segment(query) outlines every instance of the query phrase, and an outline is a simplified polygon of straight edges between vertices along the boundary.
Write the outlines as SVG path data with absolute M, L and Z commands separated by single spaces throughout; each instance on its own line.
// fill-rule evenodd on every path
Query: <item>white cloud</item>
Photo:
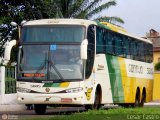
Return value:
M 152 28 L 160 32 L 160 9 L 160 0 L 117 0 L 117 6 L 109 8 L 108 10 L 104 11 L 103 11 L 102 15 L 109 16 L 117 16 L 122 18 L 125 22 L 125 23 L 126 24 L 122 25 L 129 33 L 140 36 L 145 36 L 146 31 L 147 32 Z

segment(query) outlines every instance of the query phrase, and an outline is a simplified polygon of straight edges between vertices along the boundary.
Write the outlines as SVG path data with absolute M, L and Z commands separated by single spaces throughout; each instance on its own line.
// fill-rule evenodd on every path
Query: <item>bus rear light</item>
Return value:
M 72 102 L 72 99 L 70 98 L 61 98 L 61 102 L 70 103 Z

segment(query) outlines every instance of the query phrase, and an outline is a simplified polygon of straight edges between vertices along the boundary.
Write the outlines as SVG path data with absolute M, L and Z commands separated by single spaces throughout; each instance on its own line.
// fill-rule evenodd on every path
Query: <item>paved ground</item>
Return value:
M 62 107 L 56 108 L 49 107 L 47 110 L 45 115 L 36 115 L 34 111 L 35 110 L 26 110 L 26 106 L 22 105 L 0 105 L 0 120 L 3 118 L 8 117 L 6 118 L 13 119 L 17 119 L 19 120 L 32 118 L 47 117 L 53 117 L 54 115 L 58 115 L 63 114 L 68 115 L 74 112 L 81 112 L 86 110 L 82 107 L 75 107 L 77 108 L 70 107 L 60 108 Z M 155 102 L 145 103 L 145 106 L 160 106 L 160 102 L 154 101 Z M 119 106 L 117 105 L 106 104 L 104 107 L 105 108 L 116 108 Z
M 160 100 L 156 100 L 158 101 L 154 101 L 147 103 L 143 104 L 146 106 L 152 106 L 156 105 L 160 106 Z
M 60 108 L 47 108 L 46 114 L 44 115 L 36 115 L 34 111 L 35 110 L 25 110 L 27 109 L 20 111 L 1 111 L 0 114 L 0 120 L 4 117 L 5 117 L 9 118 L 6 120 L 10 119 L 14 119 L 18 120 L 16 119 L 20 120 L 34 118 L 45 118 L 52 117 L 56 115 L 70 115 L 72 113 L 77 112 L 81 112 L 86 110 L 82 107 L 75 107 L 77 108 L 69 107 L 64 108 L 58 107 Z
M 0 105 L 0 114 L 4 112 L 21 112 L 26 111 L 26 106 L 22 104 L 23 105 L 19 104 L 12 105 L 14 104 L 10 105 Z M 156 105 L 160 106 L 160 101 L 155 101 L 147 103 L 143 104 L 146 106 L 158 106 Z M 118 105 L 108 104 L 107 104 L 103 107 L 106 108 L 104 107 L 108 108 L 106 107 L 110 108 L 114 107 L 118 107 Z M 56 109 L 59 110 L 63 110 L 61 109 Z

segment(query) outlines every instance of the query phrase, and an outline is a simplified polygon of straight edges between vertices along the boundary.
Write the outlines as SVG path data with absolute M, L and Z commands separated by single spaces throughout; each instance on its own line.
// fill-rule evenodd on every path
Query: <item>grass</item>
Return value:
M 86 112 L 76 113 L 69 115 L 56 115 L 52 117 L 46 118 L 37 118 L 32 120 L 160 120 L 160 106 L 155 106 L 157 107 L 152 107 L 136 108 L 119 108 L 104 110 L 90 110 Z

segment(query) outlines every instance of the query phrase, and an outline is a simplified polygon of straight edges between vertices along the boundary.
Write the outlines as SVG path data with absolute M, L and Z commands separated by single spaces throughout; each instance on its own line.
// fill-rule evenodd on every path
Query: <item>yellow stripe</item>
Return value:
M 159 87 L 160 83 L 160 72 L 156 72 L 155 74 L 154 72 L 154 81 L 153 94 L 153 100 L 160 100 L 160 85 Z
M 147 94 L 146 98 L 146 102 L 148 102 L 152 100 L 152 94 L 153 84 L 153 80 L 140 78 L 133 77 L 129 77 L 127 76 L 127 72 L 126 68 L 125 59 L 123 58 L 118 58 L 119 63 L 120 67 L 121 74 L 123 87 L 124 95 L 124 96 L 125 103 L 134 103 L 135 99 L 135 96 L 137 87 L 140 87 L 141 94 L 142 96 L 142 91 L 145 86 L 146 89 L 146 94 Z
M 126 95 L 130 93 L 130 91 L 129 91 L 127 86 L 128 86 L 129 83 L 130 85 L 129 81 L 130 83 L 130 79 L 128 82 L 126 78 L 127 74 L 126 71 L 126 67 L 125 63 L 124 58 L 118 58 L 119 63 L 120 67 L 120 70 L 122 79 L 122 83 L 124 94 L 124 102 L 127 103 L 125 102 L 130 101 L 130 97 L 126 97 L 128 96 Z
M 71 82 L 64 82 L 60 84 L 60 87 L 68 87 L 70 83 Z
M 111 29 L 112 30 L 116 32 L 122 31 L 121 32 L 127 33 L 127 31 L 123 28 L 112 24 L 107 22 L 99 22 L 104 25 L 105 25 Z

